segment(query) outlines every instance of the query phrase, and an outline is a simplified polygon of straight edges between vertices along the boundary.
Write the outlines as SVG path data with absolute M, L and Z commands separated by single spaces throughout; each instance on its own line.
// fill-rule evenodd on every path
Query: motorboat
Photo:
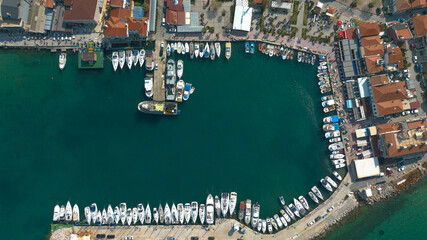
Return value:
M 266 220 L 262 220 L 262 232 L 265 233 L 267 229 L 267 224 Z
M 196 223 L 198 214 L 198 203 L 194 201 L 191 204 L 192 214 L 192 218 L 193 224 Z
M 278 214 L 275 214 L 273 217 L 274 220 L 279 228 L 283 228 L 283 224 L 281 220 L 280 219 Z
M 282 205 L 285 205 L 285 200 L 283 196 L 279 196 L 279 200 Z
M 215 50 L 214 45 L 212 42 L 210 45 L 210 56 L 211 60 L 214 60 L 215 58 Z
M 216 42 L 215 45 L 215 51 L 217 55 L 217 57 L 220 57 L 221 51 L 221 46 L 219 42 Z
M 159 204 L 158 213 L 159 211 L 159 221 L 162 225 L 164 222 L 164 213 L 163 208 L 161 204 Z
M 188 42 L 185 42 L 185 53 L 182 54 L 190 53 L 189 52 L 190 50 Z
M 178 216 L 178 220 L 180 224 L 183 224 L 184 222 L 185 217 L 184 214 L 184 205 L 182 203 L 178 203 L 177 206 Z
M 212 195 L 210 194 L 209 194 L 206 201 L 206 220 L 207 224 L 214 224 L 214 199 Z
M 144 81 L 145 93 L 148 98 L 151 98 L 153 95 L 153 78 L 151 77 L 145 77 Z
M 74 223 L 76 223 L 80 221 L 80 217 L 79 208 L 77 204 L 74 204 L 72 212 L 72 219 Z
M 273 232 L 272 223 L 271 225 L 271 220 L 268 216 L 266 219 L 267 224 L 268 232 L 271 233 Z
M 169 43 L 168 42 L 166 49 L 167 56 L 170 56 L 171 52 L 171 47 Z
M 158 208 L 153 208 L 153 219 L 156 225 L 157 224 L 159 223 L 159 213 L 157 209 Z
M 131 225 L 132 223 L 132 209 L 130 208 L 128 208 L 126 212 L 126 221 L 128 225 Z
M 90 226 L 91 223 L 91 216 L 90 207 L 85 207 L 84 210 L 85 217 L 86 221 Z M 59 205 L 58 207 L 58 220 L 59 218 Z
M 333 95 L 326 95 L 321 97 L 321 101 L 325 101 L 332 100 L 333 99 Z
M 117 53 L 116 51 L 112 53 L 112 57 L 111 61 L 112 61 L 113 70 L 116 71 L 118 67 L 119 63 L 119 59 L 118 52 Z
M 336 165 L 339 164 L 345 164 L 345 160 L 343 159 L 339 159 L 335 160 L 332 160 L 331 162 Z
M 336 179 L 340 181 L 342 181 L 342 178 L 340 174 L 337 173 L 339 172 L 334 171 L 332 172 Z
M 328 190 L 328 191 L 333 192 L 333 190 L 331 186 L 326 180 L 322 178 L 320 181 L 323 187 Z
M 335 166 L 335 169 L 338 169 L 346 167 L 346 164 L 342 164 L 344 163 L 340 164 L 336 164 Z
M 339 125 L 336 123 L 331 123 L 329 124 L 324 124 L 323 126 L 323 130 L 326 131 L 334 131 L 339 129 Z
M 229 205 L 229 194 L 228 192 L 224 192 L 222 193 L 221 194 L 221 210 L 223 217 L 226 217 L 228 211 Z
M 182 102 L 183 98 L 184 90 L 185 86 L 185 82 L 181 79 L 182 80 L 179 80 L 176 86 L 176 90 L 175 99 L 176 102 Z
M 308 203 L 306 199 L 302 196 L 299 196 L 298 199 L 299 201 L 303 206 L 306 210 L 310 210 L 308 209 L 310 208 Z
M 204 58 L 209 58 L 210 54 L 209 43 L 206 43 L 204 48 L 203 55 Z
M 323 123 L 337 123 L 339 120 L 337 115 L 332 115 L 334 116 L 330 116 L 323 118 Z
M 149 205 L 148 203 L 145 209 L 145 223 L 147 224 L 151 224 L 152 219 L 151 210 Z
M 237 201 L 237 194 L 236 192 L 232 192 L 230 193 L 230 197 L 229 208 L 230 216 L 232 216 L 235 210 L 236 205 Z
M 250 45 L 250 53 L 253 54 L 254 54 L 255 45 L 254 42 L 251 42 Z
M 172 223 L 171 212 L 168 204 L 166 203 L 164 211 L 164 222 L 166 225 L 170 225 Z
M 120 211 L 120 220 L 123 226 L 125 224 L 126 220 L 126 214 L 127 208 L 126 203 L 120 203 L 119 207 Z
M 318 198 L 316 196 L 313 192 L 309 191 L 308 194 L 313 201 L 318 204 L 319 202 Z
M 345 157 L 345 155 L 343 154 L 331 154 L 330 157 L 331 161 L 333 159 L 340 159 Z
M 294 220 L 296 220 L 294 213 L 289 207 L 285 205 L 284 208 L 286 212 L 289 216 L 291 218 Z
M 193 59 L 194 57 L 194 43 L 192 42 L 190 42 L 190 47 L 189 45 L 190 50 L 189 48 L 190 52 L 189 51 L 190 54 L 190 59 Z
M 294 198 L 293 201 L 294 199 L 294 204 L 298 211 L 301 215 L 301 216 L 305 215 L 306 212 L 302 204 L 298 200 Z
M 184 211 L 185 221 L 186 224 L 189 224 L 191 219 L 191 207 L 190 203 L 186 203 L 184 207 Z
M 231 42 L 227 42 L 225 45 L 225 56 L 227 60 L 229 60 L 231 56 Z
M 202 58 L 204 56 L 204 52 L 205 48 L 203 47 L 205 47 L 204 43 L 200 43 L 199 53 L 199 57 Z M 208 44 L 207 42 L 206 44 Z
M 259 219 L 257 225 L 257 231 L 260 232 L 261 232 L 262 228 L 262 219 Z
M 127 50 L 126 53 L 126 62 L 129 69 L 133 68 L 132 67 L 133 59 L 132 55 L 132 51 L 131 50 Z
M 135 50 L 133 50 L 132 53 L 132 58 L 133 64 L 135 67 L 138 63 L 139 59 L 139 51 Z
M 341 138 L 339 137 L 334 137 L 336 138 L 331 138 L 327 140 L 331 143 L 336 143 L 341 141 Z
M 133 224 L 136 224 L 138 220 L 138 210 L 135 206 L 132 210 L 132 220 Z
M 340 131 L 338 130 L 334 130 L 336 131 L 329 131 L 325 133 L 325 138 L 328 138 L 326 139 L 330 138 L 339 137 L 340 135 Z
M 143 101 L 138 104 L 138 110 L 144 113 L 151 114 L 171 115 L 175 115 L 179 114 L 178 105 L 178 103 L 174 102 L 167 102 L 147 101 Z
M 279 218 L 285 228 L 286 226 L 287 228 L 288 224 L 286 220 L 283 216 L 279 216 Z
M 120 51 L 118 52 L 119 56 L 119 65 L 121 69 L 123 69 L 125 62 L 125 51 Z
M 336 182 L 332 180 L 329 176 L 326 176 L 325 179 L 327 182 L 335 188 L 337 188 L 337 186 Z
M 289 204 L 289 208 L 295 216 L 300 218 L 301 216 L 298 210 L 294 205 L 295 204 L 290 203 L 292 204 Z
M 59 66 L 60 70 L 63 70 L 65 67 L 67 59 L 67 54 L 65 53 L 61 53 L 59 56 Z
M 147 71 L 153 71 L 155 66 L 155 56 L 153 52 L 148 50 L 147 52 L 146 50 L 145 59 L 145 67 Z
M 95 223 L 99 225 L 103 224 L 102 223 L 102 214 L 100 210 L 99 212 L 98 210 L 96 219 Z
M 68 201 L 66 205 L 65 212 L 65 221 L 68 222 L 72 221 L 72 208 L 70 202 Z
M 194 55 L 197 59 L 199 56 L 199 43 L 196 42 L 194 45 Z
M 323 196 L 320 191 L 316 186 L 313 186 L 311 189 L 311 190 L 316 196 L 322 200 L 324 200 Z
M 206 209 L 205 204 L 200 204 L 199 211 L 199 218 L 202 225 L 203 225 L 205 220 L 206 216 L 205 217 Z
M 291 222 L 291 218 L 289 216 L 285 211 L 284 209 L 280 209 L 280 214 L 284 217 L 286 221 L 290 223 Z
M 252 206 L 251 201 L 250 199 L 247 199 L 245 203 L 245 215 L 244 220 L 247 226 L 248 225 L 250 224 L 251 216 L 251 210 Z
M 250 46 L 249 42 L 245 42 L 245 53 L 249 53 L 250 51 Z
M 53 218 L 53 222 L 55 222 L 59 221 L 60 217 L 59 216 L 60 209 L 59 205 L 55 205 L 54 209 Z M 86 212 L 87 209 L 88 211 L 88 207 L 85 208 L 85 213 L 86 219 L 88 219 L 87 215 L 88 217 L 88 214 Z M 89 219 L 90 219 L 90 215 L 89 215 Z M 88 221 L 90 224 L 90 220 Z
M 180 42 L 177 43 L 177 48 L 176 49 L 178 54 L 181 54 L 182 50 L 182 43 Z
M 253 205 L 252 210 L 252 227 L 255 229 L 257 227 L 259 219 L 260 209 L 260 204 L 257 202 Z
M 192 84 L 190 83 L 185 83 L 184 91 L 183 95 L 183 99 L 184 101 L 188 100 L 189 97 L 191 92 Z
M 145 60 L 145 50 L 143 49 L 142 48 L 139 52 L 138 59 L 140 68 L 141 66 L 142 68 Z
M 340 150 L 344 148 L 343 143 L 341 142 L 337 142 L 339 143 L 334 143 L 328 146 L 328 149 L 331 151 Z
M 181 76 L 182 78 L 183 72 L 184 65 L 182 60 L 178 60 L 177 63 L 177 75 L 180 80 Z
M 241 201 L 239 207 L 238 217 L 239 221 L 242 221 L 244 217 L 245 207 L 245 205 L 244 201 Z
M 144 207 L 142 203 L 141 203 L 137 205 L 138 214 L 138 218 L 141 224 L 144 224 L 145 218 L 145 212 Z
M 91 218 L 93 223 L 97 222 L 96 221 L 97 216 L 98 212 L 97 206 L 96 203 L 93 203 L 90 207 Z M 64 215 L 65 213 L 65 207 L 64 209 Z
M 332 106 L 336 103 L 335 102 L 332 98 L 331 100 L 323 101 L 322 103 L 322 107 L 325 107 Z

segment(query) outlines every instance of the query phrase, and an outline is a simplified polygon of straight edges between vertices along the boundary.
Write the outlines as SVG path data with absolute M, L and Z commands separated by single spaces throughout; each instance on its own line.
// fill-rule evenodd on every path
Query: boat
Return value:
M 209 43 L 206 43 L 205 46 L 203 53 L 203 57 L 205 58 L 209 58 L 210 54 Z
M 139 52 L 138 58 L 140 67 L 144 67 L 143 66 L 145 59 L 145 50 L 143 49 L 142 48 Z
M 323 187 L 328 190 L 328 191 L 333 192 L 333 190 L 331 186 L 326 180 L 322 178 L 320 181 Z
M 335 167 L 335 169 L 339 169 L 344 167 L 347 165 L 343 163 L 340 164 L 336 164 Z
M 278 227 L 279 228 L 283 228 L 283 224 L 281 220 L 280 219 L 278 214 L 275 214 L 273 217 L 273 218 L 276 223 Z M 276 230 L 278 230 L 277 228 Z
M 339 143 L 334 143 L 329 145 L 328 148 L 330 151 L 340 150 L 344 148 L 343 143 L 341 142 L 337 142 Z
M 126 63 L 129 69 L 133 68 L 132 67 L 133 59 L 132 55 L 132 51 L 131 50 L 127 50 L 126 53 Z
M 127 208 L 126 203 L 120 203 L 119 207 L 120 211 L 120 220 L 123 226 L 125 224 L 126 220 L 126 212 Z
M 210 194 L 209 194 L 206 201 L 206 221 L 208 225 L 214 224 L 214 199 L 212 195 Z
M 188 100 L 190 93 L 192 85 L 191 83 L 185 83 L 184 91 L 183 95 L 183 99 L 184 101 Z
M 316 196 L 313 192 L 309 191 L 308 194 L 313 201 L 318 204 L 319 202 L 318 198 Z
M 316 55 L 313 54 L 311 64 L 314 65 L 316 60 Z
M 186 203 L 184 207 L 184 213 L 185 223 L 188 224 L 190 223 L 191 217 L 191 207 L 190 203 Z
M 153 77 L 145 77 L 144 81 L 145 93 L 148 98 L 151 98 L 153 95 Z
M 228 211 L 229 205 L 229 194 L 228 192 L 224 192 L 222 193 L 221 194 L 221 210 L 223 217 L 226 217 Z
M 202 225 L 204 224 L 205 218 L 206 217 L 205 214 L 206 209 L 205 204 L 200 204 L 199 213 L 199 218 Z
M 72 220 L 75 224 L 76 223 L 80 221 L 80 217 L 79 208 L 77 204 L 74 204 L 72 212 Z
M 204 47 L 204 43 L 200 43 L 199 53 L 199 57 L 202 58 L 204 54 L 204 49 L 205 51 Z
M 166 225 L 170 225 L 172 223 L 171 218 L 172 220 L 171 215 L 170 209 L 167 203 L 166 202 L 164 213 L 164 222 Z
M 53 218 L 53 222 L 55 222 L 59 221 L 60 217 L 59 215 L 60 211 L 60 209 L 59 205 L 55 205 L 54 209 Z M 88 215 L 86 211 L 87 210 L 90 208 L 86 207 L 85 210 L 85 215 L 87 220 L 89 218 L 89 220 L 88 221 L 90 225 L 90 213 L 88 218 Z
M 141 203 L 137 205 L 138 214 L 138 218 L 141 224 L 144 224 L 145 218 L 145 212 L 144 207 L 142 203 Z
M 231 55 L 231 42 L 227 42 L 225 45 L 225 56 L 227 60 L 230 59 Z
M 269 233 L 272 233 L 273 231 L 273 230 L 270 218 L 268 217 L 266 218 L 267 226 Z
M 339 172 L 334 171 L 332 172 L 336 179 L 340 181 L 342 181 L 342 178 L 340 174 L 337 173 Z
M 302 52 L 298 52 L 297 57 L 297 61 L 300 62 L 302 61 Z
M 253 205 L 252 210 L 252 227 L 255 229 L 257 227 L 259 219 L 260 209 L 260 204 L 257 202 Z
M 216 42 L 215 45 L 215 51 L 217 55 L 217 57 L 220 57 L 221 51 L 221 46 L 219 42 Z
M 132 223 L 132 212 L 131 208 L 128 208 L 126 212 L 126 221 L 128 225 L 131 225 Z
M 152 217 L 150 207 L 148 203 L 145 209 L 145 223 L 147 224 L 151 224 Z
M 66 62 L 67 58 L 66 60 L 67 54 L 65 53 L 61 53 L 59 56 L 59 66 L 60 70 L 63 70 L 65 68 Z
M 179 79 L 181 78 L 183 74 L 183 70 L 184 66 L 182 65 L 184 65 L 182 60 L 178 60 L 177 63 L 177 75 Z
M 284 209 L 280 209 L 280 214 L 284 217 L 287 222 L 291 222 L 291 218 L 289 216 L 285 211 Z
M 153 219 L 156 225 L 157 224 L 159 223 L 159 213 L 157 209 L 158 208 L 153 208 Z
M 117 225 L 119 223 L 120 219 L 120 211 L 118 206 L 116 206 L 114 210 L 113 216 L 114 220 L 114 223 Z
M 323 130 L 326 131 L 332 131 L 339 130 L 339 126 L 338 123 L 330 123 L 328 124 L 324 124 L 323 126 Z
M 239 207 L 238 217 L 239 221 L 242 221 L 244 217 L 245 207 L 245 205 L 244 201 L 241 201 Z
M 331 161 L 333 159 L 340 159 L 345 157 L 345 155 L 343 154 L 331 154 L 330 157 Z
M 153 71 L 154 69 L 154 55 L 152 51 L 148 50 L 147 50 L 145 54 L 145 66 L 147 71 Z
M 98 211 L 96 203 L 93 203 L 90 207 L 90 211 L 92 222 L 95 223 L 97 217 L 97 213 Z M 61 206 L 60 215 L 61 216 L 62 207 L 64 206 Z M 64 208 L 64 218 L 65 216 L 65 206 Z
M 184 89 L 185 85 L 185 83 L 182 79 L 180 80 L 179 80 L 176 86 L 176 90 L 175 101 L 178 102 L 182 102 Z
M 114 72 L 115 71 L 116 71 L 118 67 L 119 63 L 119 59 L 118 52 L 113 52 L 112 55 L 112 59 L 111 59 Z
M 245 208 L 246 206 L 245 212 L 245 216 L 244 220 L 247 226 L 248 225 L 249 225 L 251 218 L 251 206 L 252 208 L 251 200 L 249 199 L 247 199 L 245 203 Z
M 190 50 L 188 42 L 185 42 L 185 52 L 183 54 L 189 53 Z
M 294 204 L 291 203 L 289 206 L 289 208 L 295 216 L 300 218 L 301 216 L 298 210 L 294 205 Z
M 98 211 L 96 219 L 96 223 L 99 225 L 103 224 L 102 223 L 102 215 L 101 211 Z
M 199 43 L 196 42 L 194 45 L 194 55 L 197 59 L 199 56 Z
M 332 180 L 329 176 L 326 176 L 325 179 L 327 182 L 335 188 L 337 188 L 337 186 L 336 182 Z
M 270 218 L 271 222 L 271 224 L 274 228 L 274 230 L 278 231 L 279 230 L 278 225 L 274 218 L 274 215 L 273 218 Z
M 189 45 L 190 50 L 189 48 L 190 52 L 189 51 L 190 54 L 190 59 L 193 59 L 194 57 L 194 43 L 192 42 L 190 42 L 190 47 Z
M 182 44 L 183 43 L 179 42 L 178 41 L 176 50 L 178 54 L 181 54 L 182 50 Z
M 211 60 L 214 60 L 215 58 L 215 50 L 214 45 L 212 42 L 210 45 L 210 56 Z
M 169 43 L 168 42 L 166 49 L 167 56 L 170 56 L 171 52 L 171 47 Z
M 322 107 L 324 107 L 331 106 L 335 104 L 335 101 L 332 99 L 325 101 L 322 102 Z
M 136 207 L 135 206 L 132 210 L 132 220 L 133 224 L 136 224 L 138 220 L 138 211 Z
M 294 198 L 293 200 L 294 200 L 295 207 L 296 207 L 298 211 L 301 215 L 301 216 L 305 215 L 306 212 L 302 204 L 298 200 Z
M 334 130 L 336 131 L 329 131 L 325 133 L 325 138 L 328 138 L 326 139 L 330 138 L 339 137 L 340 135 L 340 134 L 339 130 Z M 339 150 L 341 149 L 336 149 Z
M 294 220 L 296 220 L 295 216 L 293 212 L 289 207 L 285 205 L 284 208 L 286 212 L 289 216 L 291 218 Z
M 133 65 L 136 66 L 139 60 L 139 52 L 137 50 L 133 50 L 132 53 L 132 57 Z
M 323 196 L 320 191 L 316 186 L 313 186 L 311 189 L 312 192 L 318 197 L 322 200 L 324 200 Z
M 125 62 L 125 51 L 120 51 L 118 52 L 119 56 L 119 65 L 121 69 L 123 69 Z
M 254 54 L 255 45 L 254 42 L 251 42 L 250 45 L 250 53 L 253 54 Z
M 260 232 L 261 232 L 262 228 L 262 219 L 259 219 L 257 225 L 257 231 Z
M 245 42 L 245 53 L 249 53 L 250 51 L 250 43 L 249 42 Z
M 285 205 L 285 201 L 283 196 L 279 196 L 279 200 L 282 205 Z
M 162 225 L 164 222 L 164 213 L 163 208 L 161 204 L 159 204 L 158 213 L 159 211 L 159 221 Z
M 145 113 L 154 114 L 171 115 L 175 115 L 179 114 L 178 107 L 178 103 L 172 102 L 164 102 L 148 101 L 144 101 L 138 104 L 138 110 Z
M 191 204 L 192 214 L 192 218 L 193 224 L 196 223 L 198 214 L 198 203 L 194 201 Z
M 84 210 L 85 217 L 86 221 L 90 226 L 91 223 L 91 216 L 90 207 L 85 207 Z M 55 221 L 58 221 L 59 219 L 59 207 L 57 204 L 58 208 L 58 216 L 57 220 L 53 220 Z M 54 215 L 55 217 L 55 214 Z
M 283 216 L 279 216 L 279 218 L 285 228 L 286 226 L 287 228 L 288 224 L 286 220 Z
M 179 220 L 178 212 L 175 204 L 173 202 L 171 210 L 171 220 L 172 224 L 177 224 Z
M 235 210 L 236 205 L 237 201 L 237 193 L 235 192 L 231 192 L 230 195 L 229 208 L 230 216 L 232 216 Z
M 262 220 L 262 232 L 265 233 L 267 229 L 265 228 L 267 228 L 267 224 L 266 220 Z
M 345 164 L 345 160 L 343 159 L 337 159 L 336 160 L 332 160 L 330 161 L 334 164 Z
M 302 196 L 299 196 L 298 199 L 299 201 L 303 206 L 306 210 L 309 210 L 310 207 L 309 206 L 306 199 Z
M 274 50 L 272 49 L 270 49 L 268 53 L 269 57 L 272 57 L 274 54 Z
M 335 110 L 335 106 L 331 106 L 323 108 L 324 113 L 329 113 L 327 112 L 334 111 Z
M 65 212 L 65 220 L 66 222 L 70 222 L 72 219 L 72 208 L 70 202 L 68 201 L 66 205 Z
M 178 219 L 180 224 L 183 224 L 185 219 L 184 210 L 184 205 L 181 203 L 180 202 L 177 206 L 178 214 Z

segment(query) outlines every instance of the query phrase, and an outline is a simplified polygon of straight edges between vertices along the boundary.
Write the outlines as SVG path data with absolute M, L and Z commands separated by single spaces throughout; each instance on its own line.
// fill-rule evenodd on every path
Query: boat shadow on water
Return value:
M 136 110 L 135 114 L 136 120 L 139 123 L 157 123 L 160 121 L 164 121 L 164 119 L 168 119 L 169 117 L 172 119 L 178 117 L 176 116 L 168 116 L 156 114 L 149 114 L 143 113 L 137 110 Z

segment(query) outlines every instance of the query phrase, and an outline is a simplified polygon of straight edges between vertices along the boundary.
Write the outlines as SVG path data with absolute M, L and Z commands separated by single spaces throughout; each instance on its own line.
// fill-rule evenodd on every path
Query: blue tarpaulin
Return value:
M 351 100 L 347 100 L 346 102 L 347 106 L 347 108 L 352 108 L 352 101 Z

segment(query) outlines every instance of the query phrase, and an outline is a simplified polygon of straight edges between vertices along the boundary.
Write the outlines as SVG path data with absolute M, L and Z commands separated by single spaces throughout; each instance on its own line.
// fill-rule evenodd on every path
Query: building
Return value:
M 374 116 L 384 116 L 397 113 L 400 113 L 410 108 L 409 102 L 404 100 L 408 99 L 406 86 L 404 82 L 396 82 L 379 85 L 379 79 L 375 79 L 374 82 L 376 82 L 374 86 L 371 86 L 371 100 L 373 112 Z M 385 83 L 387 80 L 383 77 L 381 77 Z
M 391 11 L 392 13 L 405 11 L 413 9 L 418 9 L 422 8 L 427 7 L 427 5 L 426 0 L 392 0 L 392 2 L 391 7 L 392 7 Z
M 176 32 L 199 32 L 203 31 L 203 26 L 199 26 L 199 13 L 197 12 L 191 11 L 191 4 L 190 0 L 165 0 L 166 11 L 166 15 L 165 22 L 170 26 L 176 26 Z
M 102 7 L 98 8 L 98 1 L 102 0 L 73 0 L 71 1 L 64 1 L 64 5 L 67 7 L 64 13 L 63 20 L 65 24 L 73 25 L 76 24 L 96 24 L 98 20 Z
M 370 23 L 360 24 L 357 28 L 357 34 L 359 37 L 360 38 L 379 35 L 380 31 L 379 28 L 379 24 L 375 22 L 376 23 Z
M 335 11 L 336 9 L 331 6 L 329 6 L 326 12 L 326 16 L 330 17 L 334 17 Z
M 370 57 L 365 57 L 365 65 L 367 73 L 372 74 L 383 71 L 384 70 L 383 65 L 384 61 L 381 56 L 368 56 Z
M 127 2 L 126 0 L 111 0 L 110 3 L 110 7 L 113 8 L 126 8 Z
M 27 1 L 17 0 L 1 0 L 0 3 L 0 23 L 2 28 L 11 29 L 16 29 L 23 28 L 28 16 L 29 12 L 30 5 Z
M 381 175 L 380 174 L 380 170 L 378 158 L 374 157 L 372 158 L 368 158 L 364 159 L 354 160 L 354 164 L 356 172 L 357 178 L 360 179 L 377 176 Z
M 422 15 L 420 16 L 415 16 L 409 21 L 409 25 L 415 40 L 416 40 L 416 46 L 415 50 L 416 50 L 419 62 L 423 63 L 427 62 L 427 15 Z
M 386 30 L 388 36 L 390 36 L 393 40 L 395 42 L 402 42 L 406 40 L 414 38 L 413 37 L 411 30 L 410 32 L 409 25 L 406 23 L 401 23 L 396 21 L 391 24 L 389 24 Z
M 395 71 L 403 69 L 403 55 L 401 49 L 398 47 L 389 47 L 387 50 L 387 52 L 384 57 L 385 66 L 388 71 Z
M 420 153 L 427 151 L 427 138 L 426 133 L 427 122 L 425 118 L 420 120 L 411 120 L 406 122 L 394 123 L 387 123 L 376 126 L 377 130 L 377 135 L 373 138 L 371 140 L 376 149 L 374 149 L 376 153 L 379 157 L 390 158 L 398 157 Z
M 291 10 L 293 8 L 293 4 L 292 0 L 273 0 L 270 5 L 271 7 L 272 8 L 288 10 Z
M 149 21 L 148 17 L 141 17 L 140 12 L 134 12 L 134 17 L 132 17 L 132 11 L 128 9 L 120 8 L 113 8 L 110 13 L 110 19 L 106 23 L 104 31 L 104 36 L 109 39 L 125 39 L 131 36 L 138 36 L 143 38 L 148 37 L 149 29 Z
M 236 0 L 234 16 L 233 25 L 233 30 L 248 32 L 251 30 L 252 18 L 252 13 L 253 9 L 249 7 L 248 2 L 248 0 Z
M 362 75 L 362 66 L 360 60 L 362 59 L 359 46 L 357 39 L 344 39 L 339 41 L 338 40 L 338 45 L 340 58 L 342 62 L 342 70 L 340 73 L 342 78 L 350 78 Z
M 385 54 L 384 46 L 378 35 L 376 35 L 372 36 L 364 37 L 360 39 L 361 45 L 361 53 L 363 57 L 372 56 L 381 56 Z

